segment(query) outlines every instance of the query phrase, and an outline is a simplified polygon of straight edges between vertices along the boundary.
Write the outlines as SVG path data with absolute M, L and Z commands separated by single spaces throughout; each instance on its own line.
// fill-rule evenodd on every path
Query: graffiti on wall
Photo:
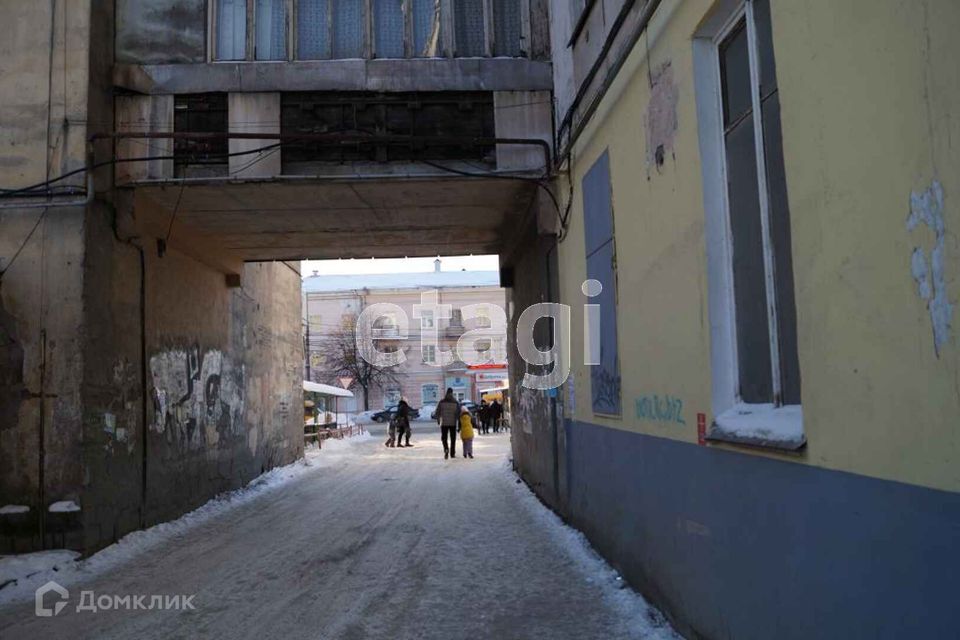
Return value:
M 661 423 L 686 425 L 683 415 L 683 400 L 669 395 L 662 396 L 653 395 L 638 397 L 635 402 L 636 415 L 638 419 Z
M 198 346 L 185 351 L 175 350 L 157 354 L 150 358 L 150 372 L 153 383 L 153 417 L 151 429 L 166 436 L 168 442 L 176 444 L 181 448 L 201 448 L 215 445 L 222 440 L 238 435 L 242 432 L 244 400 L 243 368 L 234 366 L 231 360 L 218 350 L 201 351 Z

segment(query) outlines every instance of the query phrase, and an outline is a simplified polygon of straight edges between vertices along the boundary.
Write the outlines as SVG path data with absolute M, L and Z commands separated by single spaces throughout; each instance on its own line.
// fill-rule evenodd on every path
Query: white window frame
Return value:
M 421 385 L 421 404 L 425 406 L 430 403 L 438 403 L 441 397 L 441 385 L 438 383 L 425 383 Z M 425 394 L 425 390 L 429 387 L 433 387 L 436 391 L 433 398 L 428 400 Z
M 801 406 L 778 406 L 774 404 L 747 404 L 740 397 L 736 310 L 733 269 L 733 243 L 727 181 L 727 161 L 724 135 L 720 46 L 744 18 L 746 23 L 751 81 L 755 151 L 763 244 L 771 365 L 771 380 L 774 398 L 781 398 L 780 354 L 776 300 L 776 287 L 770 228 L 770 211 L 760 97 L 757 39 L 752 0 L 721 0 L 693 38 L 694 66 L 706 226 L 708 285 L 708 301 L 711 335 L 712 401 L 715 424 L 726 430 L 736 431 L 765 422 L 778 425 L 771 438 L 771 446 L 776 446 L 777 433 L 794 434 L 782 439 L 801 446 L 804 442 Z
M 437 360 L 436 352 L 437 346 L 432 344 L 422 345 L 422 359 L 423 363 L 428 364 L 436 364 Z
M 403 395 L 403 389 L 399 386 L 391 386 L 384 389 L 384 410 L 398 404 Z M 395 393 L 396 401 L 392 400 Z
M 425 310 L 421 312 L 421 324 L 422 328 L 434 328 L 435 324 L 434 314 L 432 310 Z

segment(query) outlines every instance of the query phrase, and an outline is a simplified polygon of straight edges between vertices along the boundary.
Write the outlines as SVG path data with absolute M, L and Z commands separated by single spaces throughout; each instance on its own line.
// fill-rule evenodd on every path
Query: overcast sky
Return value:
M 320 275 L 371 274 L 394 273 L 413 273 L 434 271 L 434 258 L 406 258 L 402 259 L 361 259 L 314 261 L 303 261 L 301 266 L 303 277 L 311 276 L 315 270 Z M 497 271 L 499 267 L 498 256 L 462 256 L 441 258 L 443 271 Z

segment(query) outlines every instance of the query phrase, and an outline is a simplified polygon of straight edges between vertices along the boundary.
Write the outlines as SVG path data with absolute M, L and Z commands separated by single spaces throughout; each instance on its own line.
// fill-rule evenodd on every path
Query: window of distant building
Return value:
M 769 0 L 748 0 L 744 2 L 722 2 L 706 22 L 694 41 L 707 236 L 714 404 L 718 433 L 722 439 L 751 438 L 744 421 L 777 424 L 775 440 L 782 440 L 786 448 L 798 448 L 803 442 L 800 378 L 791 248 L 791 233 Z
M 423 384 L 421 388 L 422 392 L 422 406 L 427 407 L 428 405 L 437 403 L 440 398 L 440 386 L 437 384 Z
M 437 362 L 436 349 L 436 345 L 423 345 L 422 350 L 422 356 L 423 362 L 429 364 L 433 364 Z
M 402 392 L 400 387 L 394 387 L 389 387 L 385 390 L 384 395 L 385 408 L 389 408 L 398 404 L 402 396 Z

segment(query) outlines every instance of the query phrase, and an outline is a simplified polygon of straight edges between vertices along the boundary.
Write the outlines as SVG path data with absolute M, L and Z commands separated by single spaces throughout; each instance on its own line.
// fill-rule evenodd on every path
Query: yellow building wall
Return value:
M 931 316 L 911 274 L 911 254 L 920 246 L 929 262 L 935 243 L 934 231 L 922 224 L 908 232 L 911 197 L 939 181 L 945 195 L 945 284 L 948 301 L 960 307 L 960 112 L 960 40 L 960 4 L 949 0 L 771 0 L 792 233 L 806 449 L 797 456 L 733 447 L 743 452 L 953 491 L 960 491 L 960 319 L 937 356 Z M 707 0 L 665 0 L 572 152 L 571 175 L 575 185 L 569 234 L 559 249 L 562 300 L 573 307 L 573 406 L 568 401 L 567 416 L 582 421 L 696 444 L 698 412 L 712 422 L 710 339 L 705 225 L 693 61 L 693 35 L 714 4 Z M 584 251 L 581 179 L 606 148 L 610 155 L 618 271 L 618 317 L 623 413 L 619 420 L 593 415 L 588 368 L 582 365 Z M 662 168 L 648 161 L 646 122 L 652 81 L 668 62 L 675 83 L 678 127 Z M 634 400 L 654 394 L 682 399 L 684 426 L 637 419 Z

